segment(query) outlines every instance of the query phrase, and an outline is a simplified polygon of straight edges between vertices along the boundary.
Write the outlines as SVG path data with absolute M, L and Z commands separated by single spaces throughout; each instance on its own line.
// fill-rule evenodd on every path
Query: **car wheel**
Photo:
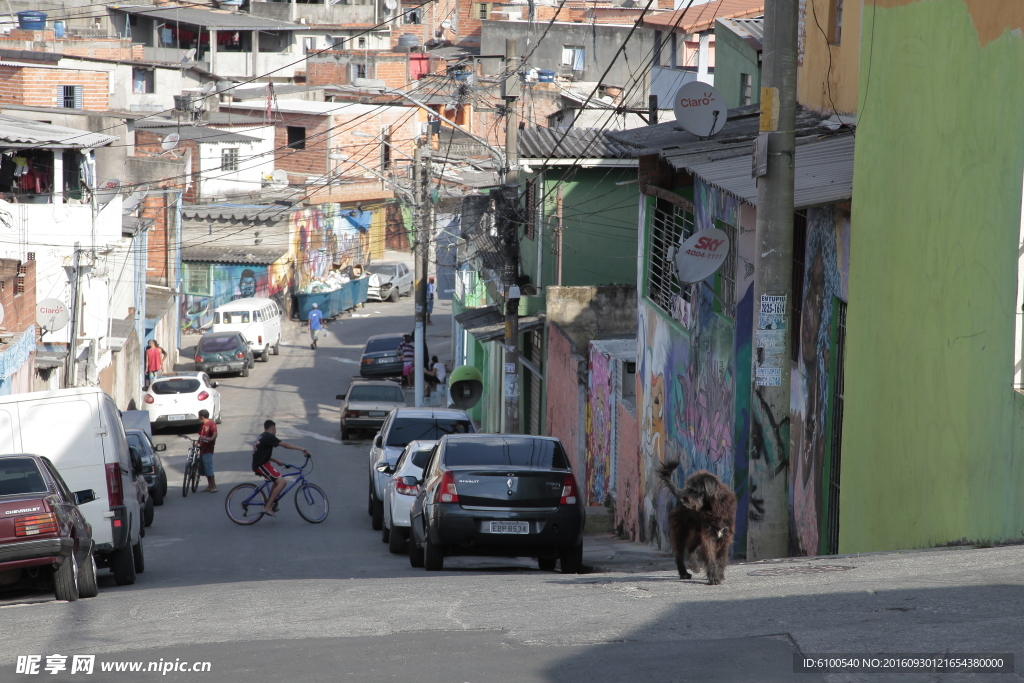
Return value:
M 562 551 L 559 558 L 561 566 L 561 572 L 564 574 L 577 574 L 582 573 L 583 567 L 583 546 L 581 542 L 579 545 L 573 548 Z
M 386 523 L 382 524 L 381 539 L 383 543 L 389 543 L 391 535 L 391 531 Z
M 376 531 L 382 530 L 383 524 L 383 515 L 384 517 L 383 503 L 374 499 L 372 510 L 372 529 Z
M 400 554 L 405 551 L 406 541 L 406 534 L 398 528 L 393 528 L 391 531 L 388 546 L 389 552 L 393 554 Z
M 373 516 L 373 509 L 374 501 L 375 497 L 373 488 L 372 479 L 369 486 L 368 499 L 367 514 Z
M 150 499 L 153 505 L 160 506 L 164 505 L 164 495 L 162 483 L 158 481 L 158 482 L 150 492 Z
M 409 555 L 410 565 L 415 568 L 420 568 L 424 567 L 425 558 L 424 555 L 424 550 L 415 542 L 414 538 L 410 535 L 409 544 Z
M 79 576 L 78 565 L 72 553 L 53 573 L 54 589 L 54 595 L 57 600 L 68 601 L 76 601 L 80 598 L 78 580 Z
M 390 293 L 387 300 L 392 303 L 395 303 L 399 301 L 400 294 L 397 287 L 394 287 Z
M 131 548 L 135 566 L 136 573 L 143 573 L 145 569 L 144 555 L 143 550 L 142 542 L 141 540 Z
M 549 558 L 537 558 L 538 566 L 541 571 L 554 571 L 556 567 L 558 557 L 551 557 Z
M 222 420 L 222 414 L 220 409 L 218 407 L 218 411 L 215 420 L 215 424 L 221 424 Z
M 428 534 L 426 539 L 425 546 L 423 553 L 424 557 L 424 568 L 428 571 L 439 571 L 443 569 L 444 559 L 444 553 L 442 548 L 432 543 Z
M 155 512 L 154 507 L 155 503 L 152 496 L 148 497 L 144 512 L 144 526 L 147 527 L 151 526 L 153 522 Z
M 264 362 L 269 362 L 270 352 L 269 346 L 261 353 L 260 357 L 260 361 L 266 363 Z
M 161 471 L 161 490 L 162 496 L 167 496 L 168 487 L 166 471 Z
M 351 434 L 349 429 L 343 425 L 341 427 L 341 439 L 344 441 L 349 440 Z
M 92 598 L 99 594 L 98 585 L 96 574 L 97 570 L 94 555 L 91 551 L 89 555 L 86 559 L 79 567 L 78 588 L 79 586 L 79 597 L 84 598 Z
M 240 376 L 244 378 L 249 376 L 249 367 L 247 363 L 243 368 L 240 373 Z
M 136 570 L 133 549 L 129 545 L 112 554 L 110 561 L 110 565 L 117 585 L 133 585 L 136 581 Z

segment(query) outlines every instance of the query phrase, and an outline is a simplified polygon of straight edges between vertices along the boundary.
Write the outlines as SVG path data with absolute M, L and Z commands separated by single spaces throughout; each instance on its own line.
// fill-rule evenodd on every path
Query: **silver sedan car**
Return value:
M 343 440 L 349 439 L 353 431 L 358 429 L 379 430 L 394 408 L 407 406 L 407 401 L 403 390 L 395 381 L 355 379 L 351 383 L 347 392 L 336 396 L 337 399 L 342 401 L 340 423 L 341 436 Z
M 378 471 L 391 475 L 384 488 L 384 521 L 382 533 L 382 541 L 388 543 L 390 552 L 397 554 L 404 552 L 410 529 L 410 509 L 420 487 L 412 481 L 422 478 L 423 467 L 427 462 L 433 448 L 437 444 L 437 440 L 419 440 L 408 443 L 394 468 L 386 464 L 378 466 Z

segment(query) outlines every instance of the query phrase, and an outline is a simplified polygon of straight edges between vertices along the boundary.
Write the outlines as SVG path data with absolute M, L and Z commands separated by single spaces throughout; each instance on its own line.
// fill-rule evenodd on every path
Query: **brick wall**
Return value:
M 0 326 L 10 332 L 22 332 L 36 322 L 36 263 L 33 259 L 21 262 L 11 259 L 0 259 L 0 301 L 4 314 L 3 320 Z M 22 292 L 17 292 L 19 281 L 22 287 Z M 22 268 L 22 275 L 18 277 L 20 264 Z
M 328 115 L 281 113 L 281 120 L 276 124 L 274 145 L 275 153 L 275 169 L 282 169 L 291 174 L 299 175 L 304 182 L 306 177 L 321 177 L 328 171 L 329 129 L 332 124 L 332 117 Z M 288 126 L 305 128 L 305 149 L 288 148 Z
M 71 56 L 90 57 L 104 59 L 131 60 L 144 60 L 144 46 L 140 44 L 133 44 L 130 40 L 113 38 L 107 39 L 102 38 L 67 36 L 57 39 L 52 29 L 37 31 L 14 29 L 7 34 L 0 37 L 0 49 L 42 51 Z
M 546 371 L 547 400 L 546 405 L 546 434 L 559 438 L 571 460 L 573 469 L 582 481 L 585 471 L 582 442 L 584 437 L 581 418 L 585 411 L 584 390 L 579 381 L 579 369 L 582 358 L 575 354 L 575 349 L 570 339 L 558 325 L 551 323 L 549 327 L 547 350 Z
M 70 85 L 78 85 L 83 87 L 83 110 L 104 111 L 108 109 L 108 73 L 60 69 L 39 68 L 28 66 L 0 66 L 0 104 L 13 104 L 43 107 L 63 106 L 63 102 L 58 100 L 59 94 L 59 86 Z
M 196 141 L 181 140 L 174 150 L 182 156 L 187 150 L 191 155 L 192 162 L 191 167 L 191 182 L 184 194 L 184 202 L 195 202 L 201 179 L 201 174 L 198 163 L 199 155 L 199 148 Z M 135 145 L 136 151 L 146 154 L 160 154 L 164 152 L 161 145 L 164 139 L 164 134 L 158 134 L 143 128 L 138 128 L 135 135 Z M 169 186 L 185 186 L 184 178 L 169 179 Z
M 307 72 L 306 77 L 308 85 L 347 85 L 352 83 L 352 64 L 366 64 L 366 78 L 382 80 L 391 88 L 407 88 L 410 82 L 408 59 L 408 53 L 337 50 L 311 56 L 307 61 Z

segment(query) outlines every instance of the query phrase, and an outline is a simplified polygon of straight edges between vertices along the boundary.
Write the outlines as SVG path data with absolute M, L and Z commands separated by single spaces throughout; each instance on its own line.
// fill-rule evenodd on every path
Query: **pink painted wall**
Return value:
M 626 404 L 620 401 L 614 406 L 617 411 L 617 446 L 618 451 L 616 481 L 616 500 L 614 526 L 619 535 L 634 541 L 640 540 L 640 511 L 643 499 L 643 482 L 641 474 L 641 457 L 638 424 L 635 411 Z
M 579 356 L 574 357 L 574 349 L 570 340 L 558 326 L 552 323 L 549 327 L 547 350 L 546 375 L 547 392 L 546 421 L 547 435 L 559 438 L 571 460 L 573 469 L 578 479 L 583 479 L 585 472 L 584 463 L 581 454 L 581 416 L 586 407 L 581 404 L 580 397 L 582 393 L 578 378 Z

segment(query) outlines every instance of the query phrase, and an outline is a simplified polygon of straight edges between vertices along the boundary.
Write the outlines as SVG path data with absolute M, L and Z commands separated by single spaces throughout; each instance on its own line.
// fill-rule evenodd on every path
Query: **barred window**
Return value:
M 183 263 L 184 270 L 186 294 L 209 296 L 211 295 L 211 268 L 209 264 L 187 263 Z
M 671 317 L 673 313 L 676 298 L 688 303 L 691 299 L 693 286 L 679 282 L 676 273 L 674 258 L 679 245 L 694 233 L 694 219 L 692 211 L 676 203 L 662 198 L 657 198 L 651 222 L 647 252 L 646 292 L 649 299 Z
M 717 273 L 718 294 L 722 305 L 722 312 L 731 317 L 735 317 L 736 295 L 736 271 L 738 247 L 737 240 L 738 231 L 735 227 L 721 221 L 716 221 L 716 227 L 724 232 L 728 238 L 729 250 L 724 263 Z
M 222 165 L 221 167 L 223 171 L 238 171 L 239 152 L 238 148 L 227 148 L 222 150 Z
M 524 236 L 528 239 L 535 239 L 538 208 L 537 183 L 537 179 L 531 179 L 526 183 L 524 203 Z

